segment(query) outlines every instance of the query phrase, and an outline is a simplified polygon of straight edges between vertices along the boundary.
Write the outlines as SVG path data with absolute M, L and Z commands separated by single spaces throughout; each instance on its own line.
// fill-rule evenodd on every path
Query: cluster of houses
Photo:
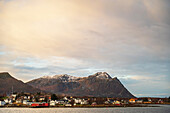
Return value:
M 156 103 L 160 104 L 164 103 L 165 100 L 166 102 L 165 98 L 129 98 L 131 99 L 125 98 L 111 98 L 93 97 L 79 97 L 63 96 L 59 96 L 48 94 L 36 94 L 22 93 L 24 94 L 19 93 L 17 94 L 12 94 L 8 96 L 4 97 L 0 99 L 0 106 L 30 106 L 34 107 L 41 106 L 78 106 L 89 105 L 93 106 L 98 105 L 117 105 L 134 104 L 145 104 Z M 53 97 L 55 96 L 55 98 Z

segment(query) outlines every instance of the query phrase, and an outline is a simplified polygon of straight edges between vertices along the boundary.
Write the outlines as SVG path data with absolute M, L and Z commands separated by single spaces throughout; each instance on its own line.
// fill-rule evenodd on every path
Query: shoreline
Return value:
M 85 106 L 53 106 L 43 107 L 39 107 L 25 106 L 0 106 L 0 108 L 119 108 L 134 107 L 161 107 L 161 105 L 166 105 L 164 104 L 160 104 L 152 105 L 154 104 L 150 105 L 146 105 L 142 104 L 144 105 L 121 105 L 117 106 L 113 105 L 108 106 L 106 105 L 101 105 L 89 106 L 91 105 L 87 106 L 89 105 Z

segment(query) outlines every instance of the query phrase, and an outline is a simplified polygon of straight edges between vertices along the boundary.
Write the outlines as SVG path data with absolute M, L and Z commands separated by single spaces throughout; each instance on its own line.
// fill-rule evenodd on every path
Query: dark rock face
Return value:
M 81 77 L 75 77 L 67 75 L 67 80 L 64 79 L 64 82 L 61 78 L 65 75 L 56 75 L 52 77 L 44 77 L 33 80 L 29 82 L 27 83 L 32 86 L 40 89 L 46 91 L 59 94 L 63 94 L 77 96 L 86 96 L 105 97 L 117 97 L 126 98 L 130 98 L 134 97 L 121 83 L 115 76 L 115 78 L 111 78 L 110 75 L 105 72 L 99 72 L 95 74 L 85 77 L 79 78 Z M 70 81 L 70 78 L 74 78 L 72 79 Z M 61 77 L 58 77 L 59 76 Z
M 18 80 L 13 77 L 7 72 L 2 72 L 4 73 L 0 73 L 0 94 L 6 94 L 4 93 L 10 94 L 12 92 L 12 88 L 13 86 L 13 91 L 16 92 L 25 92 L 34 93 L 39 92 L 42 90 L 34 88 L 31 86 L 27 84 L 22 82 L 23 81 Z

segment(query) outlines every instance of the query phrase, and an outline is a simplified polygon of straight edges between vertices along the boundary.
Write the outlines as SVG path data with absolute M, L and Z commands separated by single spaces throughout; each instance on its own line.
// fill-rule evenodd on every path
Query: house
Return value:
M 45 97 L 44 96 L 40 96 L 39 100 L 42 101 L 46 100 L 45 99 Z
M 8 98 L 3 100 L 6 102 L 4 103 L 9 103 L 10 99 Z
M 11 97 L 14 101 L 15 100 L 17 96 L 17 94 L 12 94 Z
M 136 102 L 136 99 L 135 98 L 131 98 L 130 100 L 129 98 L 129 103 L 133 103 L 132 104 Z
M 141 99 L 137 100 L 136 101 L 137 104 L 142 104 L 143 102 L 143 100 Z
M 51 102 L 50 100 L 50 106 L 55 106 L 56 105 L 56 101 L 52 100 Z
M 22 100 L 21 99 L 17 99 L 16 102 L 16 103 L 20 104 L 18 103 L 22 103 Z
M 145 104 L 149 104 L 153 102 L 152 101 L 151 98 L 145 98 L 143 103 Z
M 27 104 L 28 100 L 23 100 L 23 104 L 27 105 L 28 103 Z
M 98 104 L 95 102 L 94 102 L 90 105 L 94 105 L 93 106 Z
M 22 97 L 25 99 L 28 99 L 28 97 L 26 96 Z
M 34 102 L 27 102 L 27 105 L 32 106 L 30 105 Z
M 109 101 L 105 101 L 104 104 L 110 104 L 110 102 Z
M 42 103 L 41 106 L 43 106 L 48 107 L 49 105 L 49 103 Z
M 121 100 L 121 104 L 129 104 L 129 100 L 123 99 Z
M 160 104 L 164 103 L 163 102 L 162 98 L 161 100 L 160 98 L 157 103 Z
M 83 105 L 87 105 L 88 103 L 88 101 L 84 99 L 83 99 L 80 104 Z
M 42 103 L 36 102 L 38 103 L 32 103 L 31 106 L 34 107 L 48 107 L 49 105 L 49 103 Z
M 31 96 L 28 96 L 28 99 L 31 99 Z
M 32 107 L 36 107 L 40 106 L 40 103 L 38 102 L 34 103 L 31 104 Z
M 65 104 L 66 107 L 71 107 L 73 105 L 69 104 Z
M 68 98 L 66 97 L 64 97 L 63 100 L 68 100 Z
M 5 101 L 0 101 L 0 106 L 4 106 L 6 104 Z
M 115 105 L 120 105 L 121 102 L 117 100 L 116 100 L 112 103 Z
M 82 100 L 78 98 L 76 99 L 74 99 L 74 103 L 79 104 L 81 104 Z
M 66 105 L 65 104 L 67 103 L 63 100 L 56 100 L 56 104 Z

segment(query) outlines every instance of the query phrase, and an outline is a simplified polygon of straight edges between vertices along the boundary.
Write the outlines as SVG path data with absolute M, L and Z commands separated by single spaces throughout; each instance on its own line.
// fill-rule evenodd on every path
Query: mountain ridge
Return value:
M 13 88 L 13 92 L 25 92 L 32 93 L 41 92 L 41 90 L 39 89 L 37 89 L 31 86 L 26 83 L 22 82 L 22 81 L 17 79 L 12 76 L 7 72 L 1 72 L 0 75 L 0 94 L 8 94 L 12 93 L 12 86 Z
M 28 82 L 27 83 L 32 86 L 39 89 L 53 93 L 63 94 L 77 96 L 87 96 L 106 97 L 125 97 L 129 98 L 134 97 L 123 85 L 119 80 L 117 77 L 112 78 L 107 72 L 97 72 L 96 74 L 90 75 L 86 77 L 76 77 L 65 74 L 61 75 L 55 75 L 51 77 L 45 76 L 47 77 L 42 77 L 32 80 Z
M 7 72 L 4 72 L 0 73 L 0 94 L 9 93 L 7 94 L 11 93 L 11 89 L 12 87 L 14 88 L 14 92 L 26 92 L 31 93 L 42 92 L 46 92 L 58 94 L 74 96 L 82 96 L 101 97 L 109 97 L 132 98 L 134 97 L 123 85 L 119 80 L 117 77 L 112 78 L 107 72 L 98 72 L 92 75 L 90 75 L 86 77 L 77 77 L 65 74 L 50 76 L 45 76 L 35 79 L 32 80 L 26 83 L 22 82 L 22 81 L 17 79 L 12 76 Z

